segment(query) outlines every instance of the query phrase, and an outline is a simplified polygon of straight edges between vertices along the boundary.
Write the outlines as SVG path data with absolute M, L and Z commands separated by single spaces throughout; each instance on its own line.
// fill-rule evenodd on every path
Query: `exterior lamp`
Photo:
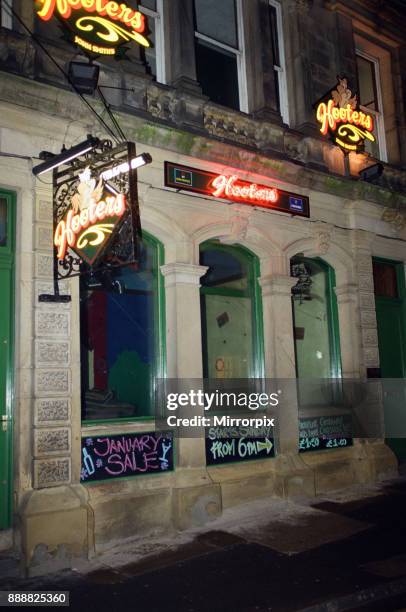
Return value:
M 101 173 L 101 177 L 105 180 L 109 180 L 123 173 L 127 172 L 131 169 L 136 169 L 152 162 L 152 156 L 148 153 L 142 153 L 142 154 L 132 159 L 130 163 L 126 162 L 109 169 Z
M 99 66 L 89 63 L 77 62 L 71 61 L 69 65 L 69 78 L 71 83 L 79 93 L 84 94 L 92 95 L 98 86 L 99 74 L 100 71 Z
M 360 178 L 365 181 L 373 183 L 377 181 L 382 175 L 384 171 L 384 166 L 379 162 L 375 164 L 363 169 L 359 173 Z
M 64 165 L 76 158 L 81 156 L 95 148 L 100 142 L 98 138 L 88 135 L 87 140 L 68 149 L 63 149 L 60 155 L 52 155 L 51 158 L 47 152 L 43 156 L 48 158 L 45 162 L 35 167 L 32 171 L 35 176 L 38 176 L 54 169 L 62 165 Z

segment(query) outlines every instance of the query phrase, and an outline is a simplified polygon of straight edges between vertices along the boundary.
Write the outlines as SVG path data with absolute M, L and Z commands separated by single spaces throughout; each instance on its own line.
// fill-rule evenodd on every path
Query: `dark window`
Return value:
M 237 67 L 237 61 L 235 55 L 224 50 L 217 48 L 209 43 L 200 40 L 196 40 L 196 58 L 197 78 L 203 90 L 203 94 L 209 97 L 212 101 L 221 105 L 239 110 L 238 72 Z
M 357 65 L 359 89 L 359 101 L 361 105 L 371 110 L 379 111 L 376 82 L 375 64 L 362 56 L 357 55 Z
M 274 74 L 275 88 L 277 96 L 277 108 L 280 113 L 280 84 L 279 86 L 280 73 L 282 69 L 281 64 L 280 56 L 278 35 L 277 14 L 276 8 L 270 4 L 269 9 L 270 24 L 271 34 L 272 50 L 272 54 L 274 69 Z
M 373 267 L 374 289 L 375 295 L 380 297 L 397 298 L 399 297 L 398 289 L 397 274 L 395 265 L 373 261 Z
M 239 47 L 237 21 L 237 12 L 235 0 L 195 0 L 195 18 L 196 66 L 197 78 L 202 88 L 203 94 L 209 97 L 212 101 L 225 106 L 239 110 L 240 106 L 238 60 Z
M 107 277 L 82 279 L 81 292 L 81 359 L 82 381 L 82 416 L 84 420 L 103 420 L 152 416 L 153 411 L 153 391 L 155 378 L 159 373 L 159 360 L 160 352 L 159 296 L 160 274 L 158 265 L 159 255 L 158 247 L 154 242 L 144 239 L 140 268 L 137 272 L 131 267 L 117 268 Z
M 7 242 L 7 202 L 4 198 L 0 198 L 0 246 L 6 246 Z

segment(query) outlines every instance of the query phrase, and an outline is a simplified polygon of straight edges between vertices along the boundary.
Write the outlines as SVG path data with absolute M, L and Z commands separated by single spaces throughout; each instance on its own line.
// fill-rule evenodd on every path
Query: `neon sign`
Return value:
M 250 201 L 276 203 L 278 199 L 278 192 L 276 188 L 259 187 L 254 183 L 247 183 L 243 181 L 239 181 L 237 176 L 218 175 L 212 182 L 212 187 L 214 190 L 212 194 L 215 197 L 236 200 L 248 200 Z
M 98 55 L 115 55 L 120 45 L 133 41 L 145 47 L 149 47 L 150 43 L 145 35 L 147 30 L 146 18 L 140 11 L 132 9 L 125 4 L 107 0 L 36 0 L 40 7 L 37 13 L 42 20 L 48 21 L 55 15 L 73 32 L 73 42 L 91 53 Z
M 347 79 L 339 79 L 336 90 L 331 92 L 331 98 L 318 104 L 316 112 L 316 117 L 321 126 L 319 131 L 324 135 L 330 134 L 334 142 L 346 153 L 353 151 L 358 152 L 363 151 L 365 140 L 375 143 L 375 137 L 372 133 L 374 129 L 374 123 L 373 116 L 360 110 L 356 95 L 353 96 L 347 85 Z
M 242 180 L 235 174 L 219 174 L 165 161 L 165 186 L 179 190 L 197 193 L 219 200 L 223 199 L 255 207 L 306 217 L 310 216 L 309 197 L 293 193 L 280 189 Z
M 79 175 L 80 182 L 78 186 L 78 191 L 71 199 L 71 207 L 64 218 L 59 221 L 54 236 L 54 244 L 57 249 L 57 260 L 65 259 L 68 247 L 72 248 L 79 256 L 90 264 L 94 262 L 106 245 L 118 222 L 126 210 L 126 204 L 125 195 L 118 193 L 114 195 L 105 195 L 104 186 L 102 178 L 96 185 L 96 179 L 91 178 L 90 168 L 86 168 L 84 172 Z

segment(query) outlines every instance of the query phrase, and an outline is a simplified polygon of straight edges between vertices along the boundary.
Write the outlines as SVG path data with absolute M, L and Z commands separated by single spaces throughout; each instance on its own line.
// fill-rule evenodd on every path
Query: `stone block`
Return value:
M 59 485 L 68 484 L 71 479 L 71 461 L 69 457 L 60 457 L 62 458 L 48 459 L 42 459 L 34 460 L 34 488 L 39 489 L 49 487 L 58 487 Z
M 35 374 L 35 392 L 37 397 L 59 395 L 59 394 L 64 395 L 70 393 L 70 371 L 67 369 L 36 369 Z
M 70 333 L 70 312 L 59 312 L 40 309 L 37 309 L 35 313 L 35 332 L 36 336 L 56 336 L 69 337 Z
M 56 428 L 38 429 L 34 430 L 34 456 L 36 457 L 45 455 L 62 454 L 66 454 L 70 452 L 71 448 L 71 435 L 70 428 L 65 427 L 63 428 Z
M 66 423 L 70 421 L 70 413 L 71 409 L 69 400 L 61 398 L 48 398 L 44 399 L 39 399 L 35 400 L 34 417 L 34 422 L 36 426 L 58 425 L 62 423 Z
M 219 484 L 210 484 L 195 487 L 175 488 L 172 493 L 173 499 L 173 513 L 174 523 L 177 528 L 184 529 L 195 526 L 203 525 L 221 515 L 222 509 L 222 505 L 221 490 Z

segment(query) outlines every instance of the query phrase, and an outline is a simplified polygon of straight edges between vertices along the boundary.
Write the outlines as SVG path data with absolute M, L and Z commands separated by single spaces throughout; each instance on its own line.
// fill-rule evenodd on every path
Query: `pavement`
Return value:
M 254 611 L 291 612 L 334 612 L 352 610 L 392 612 L 406 610 L 406 477 L 375 486 L 358 487 L 319 498 L 288 501 L 275 498 L 267 498 L 229 510 L 205 527 L 167 535 L 156 533 L 121 544 L 90 562 L 77 562 L 73 570 L 46 577 L 23 580 L 16 575 L 17 559 L 0 557 L 0 590 L 61 590 L 70 592 L 70 609 L 75 610 L 135 610 L 139 612 L 250 612 Z

